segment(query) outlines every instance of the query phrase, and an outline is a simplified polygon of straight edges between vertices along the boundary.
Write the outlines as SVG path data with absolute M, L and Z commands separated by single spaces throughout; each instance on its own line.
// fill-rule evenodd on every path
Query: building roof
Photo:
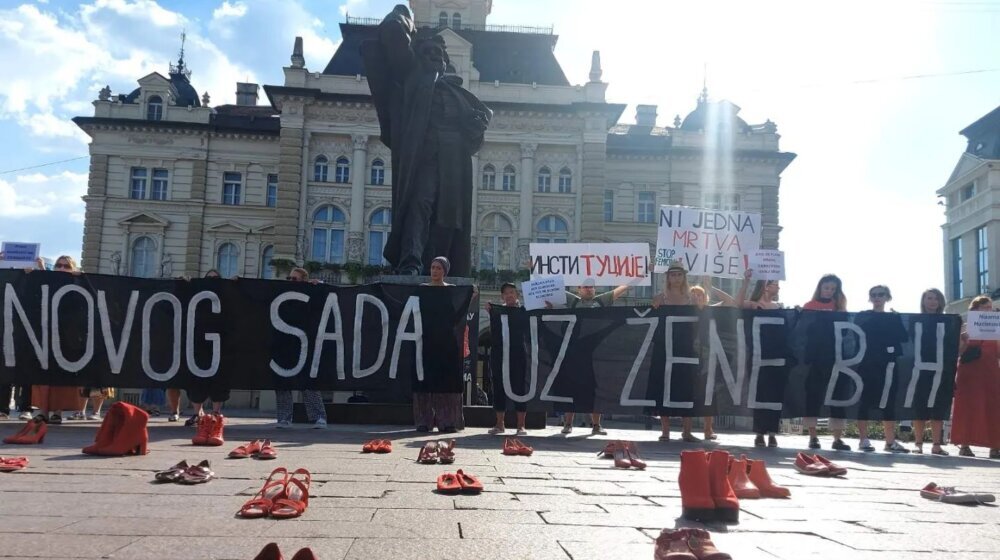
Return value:
M 993 110 L 959 132 L 969 140 L 966 152 L 982 159 L 1000 159 L 1000 105 Z
M 76 117 L 72 119 L 74 123 L 83 128 L 88 125 L 113 125 L 154 127 L 172 129 L 183 129 L 200 130 L 214 132 L 244 132 L 261 135 L 276 136 L 280 135 L 280 119 L 269 106 L 241 107 L 230 105 L 224 105 L 216 108 L 216 113 L 211 115 L 209 123 L 197 123 L 165 120 L 155 121 L 140 119 L 97 117 Z
M 202 106 L 198 92 L 194 89 L 189 80 L 189 72 L 185 70 L 184 66 L 175 66 L 171 65 L 171 71 L 169 74 L 170 91 L 174 105 L 182 107 L 187 107 L 189 106 L 198 107 Z M 119 95 L 118 99 L 123 103 L 133 104 L 137 102 L 141 92 L 141 88 L 137 88 L 127 95 Z
M 566 86 L 570 85 L 553 52 L 559 36 L 552 34 L 528 33 L 471 29 L 463 29 L 453 29 L 453 31 L 472 44 L 473 64 L 479 72 L 481 82 L 493 82 Z M 359 49 L 363 40 L 376 38 L 377 27 L 373 25 L 349 23 L 340 24 L 342 39 L 341 43 L 323 72 L 324 74 L 352 76 L 365 75 Z

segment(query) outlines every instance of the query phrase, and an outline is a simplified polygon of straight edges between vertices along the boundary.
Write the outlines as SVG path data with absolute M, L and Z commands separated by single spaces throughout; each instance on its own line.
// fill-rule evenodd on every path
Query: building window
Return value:
M 655 192 L 639 192 L 637 201 L 637 222 L 642 223 L 655 223 L 655 203 L 656 201 Z
M 604 192 L 603 203 L 603 213 L 605 222 L 610 222 L 614 221 L 614 191 L 610 189 L 606 189 Z
M 384 249 L 391 226 L 391 210 L 387 208 L 382 208 L 372 213 L 369 223 L 368 264 L 373 265 L 381 265 L 386 264 L 383 254 Z
M 974 197 L 976 193 L 975 184 L 974 182 L 966 185 L 961 189 L 961 198 L 960 196 L 962 202 L 966 201 Z
M 963 259 L 962 238 L 953 238 L 951 242 L 952 254 L 952 273 L 953 297 L 955 300 L 964 298 L 963 275 Z
M 155 95 L 149 97 L 147 101 L 147 120 L 156 121 L 162 120 L 163 106 L 162 97 Z
M 989 292 L 990 287 L 988 265 L 988 230 L 987 225 L 976 229 L 976 255 L 977 277 L 977 292 L 980 294 L 985 294 Z
M 321 262 L 344 263 L 344 247 L 346 216 L 340 209 L 333 206 L 323 206 L 314 213 L 312 233 L 312 259 Z
M 559 175 L 558 192 L 563 193 L 568 193 L 572 192 L 572 176 L 571 171 L 567 168 L 562 168 Z
M 335 178 L 335 182 L 340 183 L 350 183 L 350 167 L 349 160 L 345 157 L 339 157 L 336 161 Z
M 267 174 L 266 199 L 266 206 L 272 208 L 276 207 L 277 202 L 278 180 L 278 174 Z
M 512 191 L 516 190 L 516 173 L 515 169 L 512 165 L 508 165 L 503 168 L 502 185 L 502 191 Z
M 235 278 L 238 274 L 238 257 L 239 255 L 237 247 L 232 243 L 222 243 L 218 250 L 216 268 L 222 278 Z
M 704 193 L 702 200 L 702 204 L 703 208 L 725 211 L 738 211 L 740 208 L 740 198 L 738 194 L 732 193 L 721 193 L 716 192 L 712 193 Z
M 164 169 L 152 169 L 152 186 L 150 198 L 152 200 L 156 200 L 163 201 L 167 199 L 168 182 L 169 174 L 168 170 Z
M 242 174 L 238 172 L 225 172 L 223 179 L 223 192 L 222 203 L 226 205 L 241 205 Z
M 135 240 L 132 247 L 130 267 L 132 276 L 142 278 L 151 278 L 155 277 L 155 271 L 156 267 L 155 256 L 156 249 L 155 244 L 151 238 L 143 236 Z
M 456 30 L 460 30 L 462 25 L 462 19 L 461 14 L 456 12 L 452 16 L 452 27 Z
M 491 213 L 483 219 L 481 231 L 481 241 L 480 270 L 512 270 L 513 224 L 506 216 L 499 213 Z
M 439 27 L 447 27 L 449 24 L 449 18 L 447 13 L 443 11 L 439 13 Z
M 273 259 L 274 250 L 273 246 L 267 246 L 262 253 L 260 268 L 259 277 L 263 279 L 271 279 L 275 278 L 273 266 L 270 264 Z
M 380 159 L 374 159 L 371 166 L 370 183 L 373 185 L 384 185 L 385 181 L 385 169 L 384 162 Z
M 551 173 L 548 167 L 543 167 L 539 169 L 537 177 L 537 188 L 538 192 L 545 192 L 543 193 L 551 192 Z
M 132 168 L 131 173 L 131 177 L 129 197 L 132 199 L 146 199 L 147 177 L 147 170 L 144 168 Z
M 568 238 L 568 227 L 567 223 L 563 218 L 553 215 L 548 215 L 539 220 L 537 227 L 537 242 L 542 243 L 566 243 Z
M 328 157 L 321 155 L 315 158 L 314 163 L 314 176 L 313 180 L 319 182 L 326 182 L 328 179 Z
M 486 190 L 496 190 L 496 175 L 495 166 L 488 164 L 483 168 L 482 183 L 481 189 Z

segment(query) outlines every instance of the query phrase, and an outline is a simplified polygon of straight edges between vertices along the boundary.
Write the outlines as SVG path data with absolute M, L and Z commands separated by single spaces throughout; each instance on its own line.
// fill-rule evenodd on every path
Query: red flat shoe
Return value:
M 260 490 L 248 501 L 243 505 L 237 515 L 244 518 L 259 518 L 267 516 L 270 512 L 275 500 L 282 498 L 288 481 L 288 474 L 287 469 L 282 467 L 273 470 Z M 281 475 L 280 480 L 274 480 L 276 475 Z
M 378 444 L 375 450 L 375 453 L 385 454 L 386 453 L 391 453 L 392 449 L 392 444 L 390 440 L 378 440 Z
M 440 493 L 456 493 L 461 491 L 462 487 L 457 476 L 453 473 L 442 473 L 437 479 L 437 488 Z
M 518 454 L 522 456 L 531 456 L 533 453 L 533 448 L 524 444 L 521 440 L 515 438 L 514 443 L 518 449 Z
M 380 443 L 380 440 L 370 440 L 364 444 L 362 448 L 362 453 L 371 453 L 375 452 L 376 448 Z
M 502 451 L 502 454 L 507 455 L 519 455 L 519 449 L 513 438 L 505 438 Z
M 829 471 L 829 476 L 842 476 L 847 474 L 848 469 L 837 465 L 824 457 L 817 454 L 818 455 L 813 455 L 813 459 L 826 466 Z
M 803 474 L 813 476 L 831 476 L 829 468 L 824 464 L 818 461 L 814 458 L 805 453 L 799 452 L 796 456 L 794 464 L 795 469 Z
M 0 472 L 10 472 L 25 469 L 29 461 L 28 457 L 5 458 L 0 457 Z
M 291 560 L 318 560 L 318 558 L 310 548 L 303 548 L 298 551 L 292 558 Z
M 283 557 L 277 544 L 273 542 L 267 544 L 253 560 L 283 560 Z
M 301 516 L 308 507 L 309 493 L 311 482 L 311 474 L 305 468 L 300 468 L 293 472 L 285 486 L 284 497 L 275 500 L 271 509 L 270 516 L 277 519 L 287 519 Z M 295 475 L 302 475 L 297 479 Z
M 483 491 L 483 485 L 479 479 L 475 476 L 464 472 L 460 469 L 455 473 L 463 492 L 476 493 Z
M 229 456 L 231 458 L 248 458 L 260 452 L 261 446 L 260 440 L 255 440 L 251 442 L 237 447 L 230 451 Z
M 259 460 L 271 460 L 276 459 L 277 455 L 275 448 L 272 445 L 270 440 L 266 438 L 262 443 L 256 457 Z

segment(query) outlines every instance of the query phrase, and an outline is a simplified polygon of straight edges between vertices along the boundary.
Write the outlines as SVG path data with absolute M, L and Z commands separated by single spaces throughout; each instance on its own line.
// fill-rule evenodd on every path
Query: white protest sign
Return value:
M 970 340 L 1000 340 L 1000 312 L 991 311 L 987 312 L 975 311 L 969 311 L 967 319 L 967 332 Z
M 655 266 L 655 272 L 666 272 L 672 261 L 679 260 L 690 274 L 698 276 L 708 276 L 728 278 L 738 278 L 743 276 L 745 269 L 745 256 L 759 249 L 761 234 L 761 214 L 736 211 L 725 211 L 665 205 L 660 207 L 658 219 L 658 239 Z
M 779 250 L 758 250 L 748 254 L 748 260 L 747 267 L 753 271 L 753 279 L 762 280 L 785 280 L 784 261 L 784 253 Z
M 566 298 L 565 285 L 562 276 L 550 276 L 548 277 L 540 277 L 527 281 L 522 282 L 522 293 L 525 310 L 544 309 L 546 301 L 550 302 L 555 307 L 566 306 Z
M 530 248 L 532 278 L 560 275 L 566 285 L 581 285 L 585 279 L 592 279 L 596 286 L 617 286 L 621 285 L 642 286 L 651 286 L 649 262 L 649 247 L 647 243 L 583 243 L 565 244 L 531 243 Z
M 0 268 L 12 268 L 19 269 L 30 268 L 34 269 L 37 265 L 36 261 L 39 255 L 40 249 L 40 244 L 36 243 L 10 242 L 3 242 L 0 246 L 0 253 L 3 253 L 3 260 L 0 260 Z

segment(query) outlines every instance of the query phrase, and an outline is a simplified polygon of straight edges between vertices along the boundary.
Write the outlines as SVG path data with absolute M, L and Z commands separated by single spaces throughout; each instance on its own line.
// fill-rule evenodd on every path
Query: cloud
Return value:
M 238 18 L 244 16 L 247 12 L 247 5 L 238 1 L 231 4 L 227 1 L 224 1 L 219 7 L 214 10 L 212 16 L 214 21 L 224 18 Z
M 58 217 L 82 213 L 84 205 L 81 198 L 86 193 L 88 177 L 86 173 L 75 173 L 68 170 L 52 175 L 37 173 L 16 176 L 12 181 L 0 179 L 0 217 L 14 219 L 42 216 L 53 216 Z

